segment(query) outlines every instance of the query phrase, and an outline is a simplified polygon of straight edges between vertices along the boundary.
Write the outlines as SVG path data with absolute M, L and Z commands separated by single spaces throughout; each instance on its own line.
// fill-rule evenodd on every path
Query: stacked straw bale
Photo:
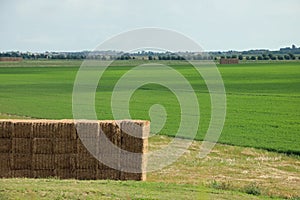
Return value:
M 148 145 L 149 121 L 80 121 L 75 123 L 73 120 L 0 120 L 0 177 L 18 177 L 39 178 L 56 177 L 64 179 L 72 178 L 81 179 L 103 179 L 126 180 L 145 180 L 145 169 L 146 161 L 143 154 L 147 152 Z M 118 150 L 112 151 L 105 148 L 105 143 L 99 139 L 104 137 Z M 114 169 L 99 161 L 99 158 L 109 158 L 113 163 L 115 167 Z M 138 153 L 140 155 L 132 157 L 128 155 L 128 152 Z M 127 172 L 128 168 L 133 169 L 138 173 L 133 173 Z

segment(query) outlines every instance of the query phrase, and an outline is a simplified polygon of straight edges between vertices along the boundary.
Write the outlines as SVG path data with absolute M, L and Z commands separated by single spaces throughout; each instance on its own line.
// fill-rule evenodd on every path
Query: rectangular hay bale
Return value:
M 32 126 L 32 137 L 35 138 L 53 138 L 57 133 L 57 123 L 50 121 L 46 121 L 42 120 L 44 121 L 35 121 Z
M 13 123 L 10 121 L 6 121 L 7 120 L 3 121 L 0 121 L 0 138 L 11 138 L 12 136 Z
M 32 153 L 32 139 L 28 138 L 13 138 L 12 141 L 12 153 L 15 153 L 28 154 Z
M 55 169 L 75 169 L 76 167 L 76 155 L 74 154 L 56 154 L 55 157 Z
M 13 170 L 30 170 L 32 165 L 32 155 L 30 154 L 11 154 L 10 157 L 11 157 L 10 162 L 10 168 Z
M 34 138 L 33 141 L 33 153 L 36 154 L 52 154 L 53 152 L 53 139 L 49 138 Z
M 95 171 L 98 167 L 98 160 L 91 155 L 89 154 L 79 154 L 77 155 L 76 164 L 76 169 L 95 169 Z
M 31 138 L 32 136 L 32 122 L 30 121 L 15 121 L 14 120 L 13 125 L 12 137 L 17 138 Z
M 43 170 L 50 169 L 54 169 L 55 165 L 53 164 L 55 163 L 54 156 L 53 154 L 33 154 L 32 159 L 32 169 L 37 170 Z
M 11 152 L 12 144 L 12 140 L 9 138 L 0 138 L 0 153 L 9 153 Z
M 70 121 L 60 121 L 59 123 L 58 121 L 56 135 L 55 137 L 58 138 L 64 138 L 73 139 L 77 139 L 77 134 L 74 122 Z
M 77 153 L 77 140 L 65 138 L 55 138 L 54 141 L 54 153 L 57 154 L 64 154 L 73 153 Z

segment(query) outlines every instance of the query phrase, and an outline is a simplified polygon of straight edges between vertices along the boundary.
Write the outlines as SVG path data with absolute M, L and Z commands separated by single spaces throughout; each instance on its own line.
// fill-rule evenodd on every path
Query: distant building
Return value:
M 24 59 L 21 57 L 0 57 L 0 61 L 21 61 Z
M 239 63 L 239 59 L 235 58 L 221 58 L 220 60 L 220 64 L 238 64 Z

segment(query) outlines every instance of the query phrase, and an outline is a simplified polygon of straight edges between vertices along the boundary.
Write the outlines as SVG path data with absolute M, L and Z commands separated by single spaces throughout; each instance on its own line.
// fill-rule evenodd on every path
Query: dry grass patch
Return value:
M 178 183 L 201 184 L 216 188 L 224 189 L 237 190 L 252 194 L 259 194 L 271 196 L 278 196 L 288 198 L 293 198 L 300 197 L 300 158 L 295 156 L 290 156 L 258 149 L 233 146 L 217 144 L 208 156 L 202 159 L 198 158 L 201 142 L 195 140 L 185 154 L 174 163 L 160 171 L 150 173 L 146 176 L 148 181 Z M 149 139 L 149 151 L 161 148 L 170 142 L 172 138 L 161 136 L 155 136 Z

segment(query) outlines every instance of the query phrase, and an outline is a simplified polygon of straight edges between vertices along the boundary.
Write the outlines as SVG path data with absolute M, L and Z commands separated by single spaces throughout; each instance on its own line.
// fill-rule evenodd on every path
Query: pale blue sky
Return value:
M 204 50 L 240 50 L 258 48 L 278 49 L 279 47 L 295 45 L 300 47 L 300 0 L 294 0 L 177 0 L 80 0 L 0 0 L 0 51 L 18 50 L 23 51 L 72 51 L 91 50 L 105 40 L 121 32 L 144 27 L 152 27 L 165 28 L 177 31 L 193 39 L 202 46 Z

